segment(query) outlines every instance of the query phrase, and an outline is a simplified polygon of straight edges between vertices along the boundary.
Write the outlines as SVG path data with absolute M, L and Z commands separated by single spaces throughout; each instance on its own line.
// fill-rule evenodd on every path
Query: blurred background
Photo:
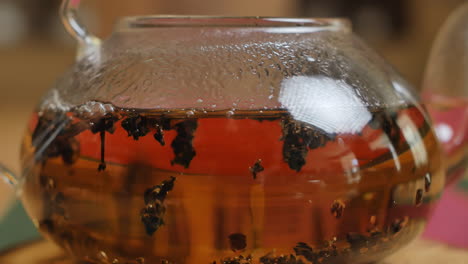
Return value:
M 384 57 L 392 63 L 416 88 L 421 89 L 421 80 L 431 47 L 437 32 L 451 11 L 465 0 L 298 0 L 132 0 L 87 0 L 81 12 L 81 16 L 88 26 L 101 37 L 107 36 L 112 31 L 113 23 L 121 16 L 149 14 L 187 14 L 253 16 L 320 17 L 346 17 L 352 20 L 356 32 Z M 18 160 L 21 135 L 30 113 L 42 94 L 67 67 L 74 62 L 75 44 L 62 27 L 58 13 L 61 0 L 0 0 L 0 118 L 2 126 L 0 130 L 0 160 L 17 172 L 19 169 Z M 36 235 L 20 207 L 16 204 L 0 224 L 0 248 L 13 239 L 20 241 Z M 0 182 L 0 216 L 9 202 L 12 193 L 6 185 Z M 11 227 L 21 227 L 18 231 Z

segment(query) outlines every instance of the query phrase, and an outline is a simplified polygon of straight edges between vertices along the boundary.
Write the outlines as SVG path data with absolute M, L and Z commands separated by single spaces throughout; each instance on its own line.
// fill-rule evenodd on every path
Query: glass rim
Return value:
M 351 22 L 345 18 L 302 18 L 272 17 L 248 16 L 243 17 L 235 16 L 198 16 L 176 15 L 153 15 L 149 16 L 138 16 L 126 17 L 119 20 L 117 24 L 117 28 L 127 28 L 131 29 L 144 28 L 164 28 L 168 27 L 183 28 L 192 28 L 196 27 L 209 28 L 224 28 L 222 27 L 231 28 L 303 28 L 340 29 L 345 29 L 347 30 L 351 28 Z

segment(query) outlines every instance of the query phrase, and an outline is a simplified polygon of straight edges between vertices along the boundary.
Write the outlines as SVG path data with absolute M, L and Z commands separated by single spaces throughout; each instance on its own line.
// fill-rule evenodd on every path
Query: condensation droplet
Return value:
M 93 101 L 91 101 L 78 107 L 76 111 L 77 116 L 81 117 L 82 118 L 87 118 L 91 119 L 100 117 L 105 115 L 108 113 L 114 112 L 114 108 L 113 106 L 109 104 L 104 104 L 99 102 Z
M 203 98 L 202 100 L 201 98 L 197 100 L 197 103 L 203 103 Z
M 210 106 L 213 108 L 216 108 L 217 106 L 218 105 L 214 104 Z

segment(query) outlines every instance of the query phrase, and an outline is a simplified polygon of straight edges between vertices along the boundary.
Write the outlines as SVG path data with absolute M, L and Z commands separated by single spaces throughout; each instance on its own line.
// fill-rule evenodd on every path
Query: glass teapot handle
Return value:
M 101 41 L 99 38 L 90 33 L 80 20 L 78 14 L 78 9 L 80 4 L 82 0 L 63 0 L 60 11 L 61 18 L 64 25 L 67 30 L 79 43 L 79 47 L 77 57 L 78 59 L 85 55 L 95 51 L 99 48 Z

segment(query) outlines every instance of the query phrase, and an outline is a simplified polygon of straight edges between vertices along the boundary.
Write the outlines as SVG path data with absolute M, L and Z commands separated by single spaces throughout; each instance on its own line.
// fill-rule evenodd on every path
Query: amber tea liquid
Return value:
M 285 110 L 244 111 L 216 111 L 208 112 L 193 110 L 147 111 L 135 109 L 120 109 L 101 115 L 86 116 L 74 111 L 63 113 L 51 111 L 38 113 L 31 123 L 30 134 L 25 137 L 23 156 L 28 169 L 24 195 L 43 199 L 27 199 L 26 207 L 41 231 L 75 256 L 90 263 L 177 263 L 182 264 L 263 263 L 342 263 L 351 256 L 354 264 L 374 261 L 368 255 L 384 256 L 392 252 L 397 246 L 421 231 L 425 219 L 443 186 L 443 181 L 435 138 L 420 110 L 410 105 L 392 109 L 373 109 L 371 121 L 357 134 L 330 134 L 312 125 L 297 120 Z

